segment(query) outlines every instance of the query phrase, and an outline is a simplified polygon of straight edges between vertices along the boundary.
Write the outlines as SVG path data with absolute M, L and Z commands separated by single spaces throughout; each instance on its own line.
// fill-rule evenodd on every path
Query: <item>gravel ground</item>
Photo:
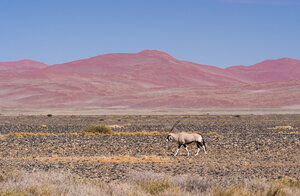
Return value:
M 48 170 L 65 170 L 89 178 L 100 178 L 107 182 L 111 181 L 126 180 L 128 173 L 133 170 L 161 172 L 171 175 L 198 175 L 218 178 L 239 176 L 241 178 L 261 178 L 276 179 L 287 175 L 300 180 L 300 115 L 215 115 L 179 116 L 172 115 L 168 116 L 136 116 L 132 115 L 120 116 L 21 116 L 0 116 L 0 167 L 6 168 L 10 167 L 29 170 L 35 169 Z M 43 136 L 2 136 L 9 133 L 27 132 L 34 133 L 72 133 L 81 132 L 85 127 L 96 124 L 114 125 L 113 131 L 118 132 L 157 131 L 161 132 L 169 129 L 175 121 L 180 119 L 181 123 L 176 127 L 176 131 L 192 131 L 201 133 L 207 142 L 208 154 L 201 153 L 197 156 L 187 157 L 185 149 L 181 149 L 177 157 L 172 156 L 178 146 L 174 143 L 167 143 L 164 135 L 65 135 Z M 97 160 L 102 157 L 117 157 L 119 156 L 136 157 L 140 158 L 153 156 L 166 160 L 165 162 L 102 162 Z M 191 153 L 196 153 L 196 145 L 192 143 L 189 147 Z M 289 128 L 275 126 L 291 126 Z

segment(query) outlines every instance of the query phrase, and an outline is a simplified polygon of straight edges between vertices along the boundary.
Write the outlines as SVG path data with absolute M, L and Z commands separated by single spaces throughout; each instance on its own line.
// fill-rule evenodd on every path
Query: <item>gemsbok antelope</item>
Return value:
M 173 126 L 170 131 L 166 139 L 166 141 L 171 141 L 173 140 L 177 142 L 178 143 L 178 147 L 177 150 L 174 155 L 175 156 L 178 154 L 179 150 L 182 145 L 184 146 L 187 152 L 188 157 L 189 156 L 189 152 L 187 146 L 187 145 L 192 143 L 196 143 L 198 150 L 197 148 L 197 153 L 194 155 L 197 156 L 200 150 L 200 147 L 202 147 L 205 153 L 206 154 L 207 154 L 205 141 L 201 135 L 196 133 L 188 133 L 184 132 L 176 133 L 171 133 L 175 127 L 179 122 L 178 120 Z

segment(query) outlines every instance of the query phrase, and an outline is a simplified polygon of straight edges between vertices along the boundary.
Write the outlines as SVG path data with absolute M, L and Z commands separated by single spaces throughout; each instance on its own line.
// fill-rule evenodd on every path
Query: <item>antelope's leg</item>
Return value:
M 196 157 L 200 151 L 200 144 L 201 143 L 197 142 L 197 151 L 195 155 Z
M 187 156 L 189 156 L 189 152 L 186 144 L 182 145 L 184 146 L 187 152 Z
M 204 149 L 205 154 L 207 154 L 206 148 L 205 145 L 202 145 L 203 151 Z
M 181 144 L 179 144 L 177 150 L 174 155 L 175 157 L 177 155 L 181 146 Z

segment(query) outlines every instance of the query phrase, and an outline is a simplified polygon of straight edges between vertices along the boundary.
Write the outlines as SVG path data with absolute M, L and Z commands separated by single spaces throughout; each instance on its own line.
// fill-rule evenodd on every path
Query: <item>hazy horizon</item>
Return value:
M 81 59 L 77 59 L 69 61 L 59 63 L 57 64 L 62 64 L 71 62 L 79 60 L 82 60 L 94 57 L 96 56 L 92 56 L 90 57 L 86 57 Z M 285 57 L 281 57 L 283 58 L 271 59 L 266 59 L 259 62 L 257 62 L 251 65 L 254 65 L 261 62 L 268 60 L 277 60 L 286 58 L 293 59 L 294 59 L 296 58 Z M 239 64 L 241 65 L 225 65 L 219 68 L 223 68 L 223 69 L 234 66 L 252 66 L 250 65 L 245 65 Z M 36 61 L 38 60 L 32 59 L 18 59 L 20 60 L 8 61 L 0 61 L 1 62 L 14 62 L 26 60 L 31 60 Z M 109 54 L 137 54 L 135 53 L 127 53 L 123 52 L 125 53 L 108 53 L 96 55 L 97 56 L 99 56 Z M 193 62 L 188 60 L 183 60 L 184 61 L 195 63 L 201 64 L 204 65 L 208 65 L 217 67 L 219 66 L 209 64 L 205 64 L 197 62 Z M 48 64 L 44 62 L 41 61 L 37 61 L 43 63 L 49 65 L 47 66 L 58 65 L 56 64 Z M 179 60 L 181 60 L 183 59 L 179 59 L 173 56 L 175 58 Z M 138 53 L 146 50 L 142 50 L 143 51 L 136 52 Z M 297 59 L 295 60 L 299 60 L 300 62 L 300 59 Z M 165 51 L 160 51 L 163 52 Z M 145 49 L 147 50 L 149 49 Z M 149 50 L 151 50 L 150 48 Z

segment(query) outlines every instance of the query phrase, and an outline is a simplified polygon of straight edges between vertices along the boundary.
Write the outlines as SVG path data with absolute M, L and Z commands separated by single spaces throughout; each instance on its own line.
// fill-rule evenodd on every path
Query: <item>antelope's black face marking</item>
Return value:
M 166 141 L 171 141 L 171 135 L 168 135 L 166 139 Z

